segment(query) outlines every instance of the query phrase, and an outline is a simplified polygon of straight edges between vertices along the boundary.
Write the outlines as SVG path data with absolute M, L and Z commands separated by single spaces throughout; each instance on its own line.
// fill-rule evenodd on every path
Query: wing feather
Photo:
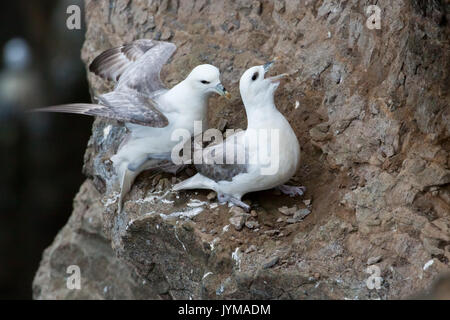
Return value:
M 176 48 L 174 44 L 167 42 L 153 40 L 141 39 L 125 45 L 107 50 L 94 59 L 89 68 L 90 71 L 103 78 L 108 80 L 117 82 L 117 90 L 130 89 L 149 95 L 153 92 L 165 88 L 160 78 L 160 72 L 163 66 L 172 55 Z
M 198 172 L 207 177 L 217 182 L 222 181 L 230 181 L 237 175 L 248 172 L 248 149 L 246 148 L 244 139 L 245 133 L 240 131 L 235 134 L 227 138 L 223 143 L 211 145 L 204 149 L 203 154 L 203 160 L 208 159 L 210 161 L 199 165 L 195 165 Z M 227 165 L 227 142 L 234 147 L 233 156 L 233 163 Z M 244 163 L 239 163 L 238 158 L 238 153 L 243 151 Z M 222 160 L 220 164 L 213 161 L 218 154 Z
M 42 108 L 31 110 L 34 112 L 45 112 L 66 113 L 81 114 L 95 116 L 105 116 L 107 112 L 111 112 L 107 107 L 100 105 L 94 104 L 80 103 L 72 104 L 58 105 Z
M 160 128 L 168 125 L 168 120 L 157 108 L 155 103 L 150 99 L 142 96 L 138 96 L 125 93 L 115 92 L 111 92 L 98 97 L 100 104 L 87 104 L 85 103 L 60 105 L 37 109 L 32 110 L 38 112 L 53 112 L 70 113 L 97 116 L 140 125 Z

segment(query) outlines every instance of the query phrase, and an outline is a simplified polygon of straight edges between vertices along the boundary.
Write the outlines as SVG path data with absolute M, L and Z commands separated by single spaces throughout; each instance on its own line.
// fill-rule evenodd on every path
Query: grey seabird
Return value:
M 121 144 L 118 151 L 111 159 L 120 180 L 120 193 L 118 210 L 121 211 L 124 196 L 128 193 L 135 179 L 142 171 L 159 167 L 162 162 L 167 163 L 170 159 L 172 149 L 178 142 L 171 139 L 172 132 L 177 129 L 184 129 L 193 134 L 195 121 L 203 121 L 203 130 L 207 128 L 206 118 L 208 99 L 212 93 L 217 93 L 226 97 L 230 96 L 221 83 L 219 69 L 214 66 L 206 64 L 195 67 L 187 78 L 170 89 L 166 88 L 160 78 L 160 72 L 163 66 L 177 49 L 173 43 L 141 39 L 128 44 L 107 50 L 99 55 L 91 64 L 89 70 L 102 78 L 116 82 L 114 91 L 95 97 L 96 104 L 83 103 L 54 106 L 35 110 L 36 111 L 73 113 L 110 118 L 125 122 L 129 132 Z
M 240 91 L 247 115 L 248 123 L 247 130 L 238 132 L 231 136 L 227 137 L 223 143 L 210 146 L 203 150 L 203 157 L 207 163 L 196 166 L 198 173 L 192 177 L 175 185 L 173 190 L 196 189 L 212 189 L 217 193 L 219 202 L 228 202 L 239 206 L 248 211 L 250 207 L 240 200 L 245 193 L 269 189 L 277 187 L 282 192 L 291 196 L 302 195 L 306 189 L 302 186 L 292 186 L 284 185 L 297 171 L 300 161 L 300 148 L 298 140 L 293 130 L 287 120 L 277 109 L 274 102 L 274 93 L 279 85 L 278 79 L 282 78 L 285 74 L 265 79 L 264 75 L 274 63 L 270 62 L 262 66 L 256 66 L 247 70 L 240 79 Z M 264 173 L 263 169 L 267 168 L 267 164 L 259 159 L 263 149 L 268 151 L 268 157 L 272 156 L 279 164 L 277 170 L 271 173 Z M 278 132 L 278 139 L 270 141 L 270 139 L 255 139 L 250 135 L 264 130 Z M 228 150 L 233 150 L 234 165 L 225 161 Z M 278 142 L 278 147 L 275 155 L 269 144 Z M 237 161 L 238 149 L 244 155 L 242 163 Z M 212 154 L 221 159 L 221 163 L 211 161 Z

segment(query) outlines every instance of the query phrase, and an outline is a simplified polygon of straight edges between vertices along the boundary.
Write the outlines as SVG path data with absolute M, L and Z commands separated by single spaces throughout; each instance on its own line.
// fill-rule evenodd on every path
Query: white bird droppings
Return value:
M 228 231 L 230 227 L 229 223 L 228 225 L 225 225 L 222 230 L 222 233 L 224 233 Z
M 189 203 L 188 202 L 187 206 L 195 208 L 198 207 L 204 206 L 208 204 L 207 202 L 203 202 L 197 199 L 191 199 Z
M 235 260 L 237 267 L 238 265 L 238 270 L 241 271 L 241 264 L 240 249 L 238 246 L 235 251 L 232 254 L 232 259 Z
M 433 265 L 434 261 L 432 258 L 431 260 L 430 260 L 427 262 L 425 264 L 423 268 L 424 271 L 428 269 L 429 267 Z
M 113 126 L 109 125 L 103 129 L 103 140 L 106 140 L 109 135 L 110 131 L 111 131 L 112 127 Z
M 203 281 L 207 276 L 214 274 L 212 272 L 208 272 L 205 274 L 204 275 L 202 278 Z
M 190 218 L 194 217 L 199 214 L 205 209 L 201 207 L 198 208 L 195 208 L 191 210 L 178 212 L 174 212 L 168 215 L 164 214 L 160 214 L 161 218 L 165 219 L 172 218 L 182 217 L 183 218 Z

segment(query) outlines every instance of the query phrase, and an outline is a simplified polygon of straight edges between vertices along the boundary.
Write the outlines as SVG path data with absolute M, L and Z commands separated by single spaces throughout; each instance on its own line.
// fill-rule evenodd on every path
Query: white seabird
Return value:
M 129 132 L 121 144 L 116 154 L 111 158 L 120 182 L 120 194 L 118 208 L 120 213 L 124 196 L 128 193 L 135 179 L 142 171 L 157 168 L 171 160 L 171 150 L 178 142 L 171 140 L 172 132 L 177 129 L 186 129 L 193 135 L 195 121 L 203 121 L 202 129 L 207 129 L 206 116 L 209 95 L 216 93 L 229 97 L 228 93 L 221 83 L 219 69 L 214 66 L 206 64 L 195 67 L 187 78 L 170 89 L 165 88 L 160 78 L 160 72 L 162 67 L 172 55 L 176 49 L 175 44 L 159 41 L 140 39 L 128 44 L 107 50 L 99 55 L 91 64 L 89 70 L 102 78 L 117 82 L 114 91 L 95 97 L 97 104 L 89 104 L 85 103 L 54 106 L 35 110 L 35 111 L 73 113 L 110 118 L 125 122 Z
M 284 185 L 297 171 L 300 161 L 300 148 L 298 140 L 293 130 L 287 120 L 277 109 L 274 102 L 274 94 L 279 84 L 278 79 L 283 78 L 285 74 L 265 79 L 264 75 L 274 63 L 270 62 L 262 66 L 256 66 L 247 70 L 240 79 L 240 91 L 245 108 L 248 120 L 247 130 L 238 132 L 226 139 L 223 143 L 210 146 L 203 150 L 203 159 L 208 159 L 212 154 L 220 155 L 221 164 L 211 162 L 197 166 L 198 173 L 192 177 L 175 185 L 173 190 L 196 189 L 213 189 L 218 195 L 218 200 L 223 203 L 228 202 L 239 206 L 248 211 L 250 207 L 241 201 L 241 197 L 246 193 L 278 187 L 282 192 L 291 196 L 301 195 L 305 192 L 306 188 L 302 186 L 297 187 Z M 268 156 L 278 160 L 278 169 L 273 174 L 263 174 L 262 169 L 268 166 L 260 160 L 261 149 L 268 150 Z M 269 143 L 269 139 L 253 139 L 251 133 L 262 131 L 276 130 L 279 134 L 278 139 Z M 238 155 L 240 149 L 246 157 L 242 163 L 236 163 L 237 157 L 233 155 L 235 164 L 225 163 L 226 153 L 233 149 Z M 278 154 L 270 154 L 272 149 L 267 144 L 278 143 Z

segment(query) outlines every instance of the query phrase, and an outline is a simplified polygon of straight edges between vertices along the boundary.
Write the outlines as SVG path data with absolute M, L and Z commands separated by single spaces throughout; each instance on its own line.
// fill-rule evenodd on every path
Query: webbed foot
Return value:
M 306 191 L 306 187 L 302 186 L 293 186 L 285 185 L 281 185 L 276 188 L 279 190 L 284 194 L 291 196 L 289 197 L 302 196 Z
M 232 196 L 224 194 L 219 194 L 218 196 L 218 200 L 220 204 L 227 203 L 227 202 L 242 208 L 243 209 L 247 212 L 250 212 L 251 207 L 242 201 Z

